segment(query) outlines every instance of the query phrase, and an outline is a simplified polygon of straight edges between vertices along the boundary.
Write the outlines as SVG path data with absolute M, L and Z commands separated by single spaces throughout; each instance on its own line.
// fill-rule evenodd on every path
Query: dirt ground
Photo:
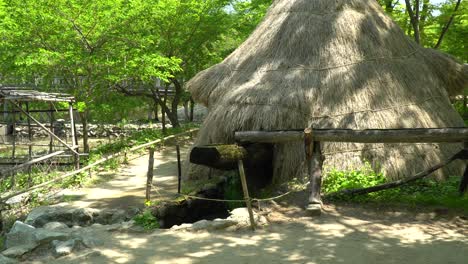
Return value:
M 148 233 L 109 232 L 102 228 L 94 229 L 92 235 L 105 243 L 91 250 L 78 252 L 63 258 L 40 260 L 30 263 L 71 263 L 88 264 L 107 263 L 162 263 L 166 264 L 203 263 L 318 263 L 322 264 L 357 263 L 376 263 L 380 264 L 403 263 L 421 264 L 468 263 L 468 220 L 465 216 L 429 209 L 418 212 L 404 209 L 377 208 L 352 205 L 325 205 L 323 214 L 319 217 L 308 217 L 300 207 L 269 204 L 261 213 L 269 220 L 270 224 L 254 232 L 249 230 L 201 232 L 158 230 Z M 135 160 L 111 180 L 81 191 L 78 201 L 74 202 L 76 206 L 105 207 L 140 205 L 144 199 L 144 185 L 146 180 L 147 156 Z M 175 150 L 169 147 L 158 154 L 155 169 L 155 185 L 159 187 L 159 195 L 170 195 L 176 188 L 176 173 Z
M 233 231 L 198 232 L 159 230 L 147 234 L 109 232 L 102 230 L 97 230 L 92 234 L 105 242 L 91 251 L 82 252 L 55 260 L 51 259 L 31 263 L 90 263 L 162 263 L 166 264 L 203 263 L 330 263 L 377 263 L 381 264 L 400 263 L 424 264 L 459 263 L 466 263 L 468 255 L 468 221 L 464 217 L 448 215 L 440 216 L 432 212 L 421 213 L 381 210 L 348 206 L 339 206 L 327 205 L 323 215 L 319 217 L 307 217 L 300 208 L 269 207 L 269 212 L 265 213 L 271 224 L 254 232 L 249 230 Z

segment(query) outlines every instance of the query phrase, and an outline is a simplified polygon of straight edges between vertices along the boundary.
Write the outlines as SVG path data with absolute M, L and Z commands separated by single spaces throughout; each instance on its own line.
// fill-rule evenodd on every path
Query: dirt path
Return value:
M 116 208 L 127 209 L 131 207 L 143 207 L 145 200 L 146 183 L 148 166 L 148 155 L 144 155 L 130 160 L 129 164 L 116 172 L 112 172 L 100 173 L 99 177 L 101 182 L 92 187 L 73 190 L 62 191 L 61 194 L 63 196 L 61 200 L 69 202 L 72 207 L 79 207 L 83 208 L 87 207 L 98 208 Z M 171 146 L 166 146 L 155 153 L 154 178 L 152 192 L 152 198 L 171 198 L 177 191 L 177 160 L 175 147 Z M 186 142 L 181 148 L 182 163 L 186 157 L 190 142 Z
M 454 264 L 466 263 L 468 249 L 467 220 L 460 218 L 438 218 L 429 213 L 393 212 L 374 211 L 363 208 L 325 206 L 326 212 L 320 217 L 311 218 L 304 215 L 300 209 L 275 209 L 269 215 L 270 225 L 254 233 L 248 230 L 236 231 L 196 232 L 161 230 L 145 234 L 108 232 L 103 229 L 96 231 L 92 234 L 106 242 L 92 251 L 85 252 L 46 262 L 59 264 L 72 263 L 80 264 L 113 263 L 162 263 L 166 264 L 205 263 L 211 264 L 220 263 L 318 263 L 322 264 L 349 263 L 369 263 L 390 264 L 394 263 L 431 264 L 449 263 Z

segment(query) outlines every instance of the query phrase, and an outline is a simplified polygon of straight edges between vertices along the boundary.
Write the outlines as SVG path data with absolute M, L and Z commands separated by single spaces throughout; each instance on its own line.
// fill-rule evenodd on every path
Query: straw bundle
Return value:
M 452 59 L 435 51 L 424 49 L 409 39 L 392 19 L 387 16 L 375 0 L 277 0 L 272 5 L 264 20 L 244 43 L 221 63 L 198 74 L 187 85 L 195 99 L 209 107 L 209 113 L 201 130 L 196 144 L 232 143 L 234 131 L 296 129 L 308 127 L 324 128 L 373 129 L 459 127 L 465 126 L 463 121 L 449 102 L 449 93 L 456 93 L 468 85 L 467 68 Z M 359 168 L 366 159 L 378 170 L 382 169 L 389 178 L 402 178 L 423 170 L 459 151 L 462 146 L 458 144 L 358 144 L 328 143 L 323 146 L 326 157 L 325 166 L 340 169 Z M 274 180 L 280 182 L 298 176 L 304 171 L 304 145 L 300 142 L 289 144 L 279 144 L 274 147 Z M 446 175 L 460 175 L 462 167 L 460 162 L 444 170 Z M 192 165 L 192 179 L 206 176 Z

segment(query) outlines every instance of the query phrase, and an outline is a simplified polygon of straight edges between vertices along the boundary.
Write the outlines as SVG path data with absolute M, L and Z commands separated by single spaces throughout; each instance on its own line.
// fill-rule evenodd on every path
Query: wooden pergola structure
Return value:
M 29 169 L 32 165 L 42 163 L 54 158 L 61 157 L 73 157 L 75 167 L 79 168 L 79 161 L 78 142 L 76 134 L 76 128 L 73 111 L 73 105 L 75 98 L 71 95 L 59 93 L 47 93 L 20 87 L 4 87 L 0 86 L 0 105 L 3 105 L 0 118 L 0 148 L 3 148 L 2 153 L 10 152 L 9 157 L 4 156 L 0 160 L 0 164 L 3 168 L 0 171 L 0 178 L 23 169 Z M 70 138 L 69 142 L 58 134 L 57 130 L 55 115 L 62 112 L 69 116 Z M 33 128 L 38 128 L 47 133 L 49 137 L 48 142 L 36 142 L 33 138 Z M 17 132 L 17 126 L 22 126 L 27 128 L 27 140 L 20 140 Z M 20 146 L 27 146 L 28 151 L 27 155 L 16 152 Z M 64 109 L 57 109 L 55 103 L 64 103 L 68 104 L 68 108 Z M 33 147 L 40 147 L 44 150 L 38 155 L 34 155 L 33 151 Z M 41 114 L 47 116 L 48 124 L 36 117 Z M 31 105 L 34 105 L 36 109 L 30 109 Z

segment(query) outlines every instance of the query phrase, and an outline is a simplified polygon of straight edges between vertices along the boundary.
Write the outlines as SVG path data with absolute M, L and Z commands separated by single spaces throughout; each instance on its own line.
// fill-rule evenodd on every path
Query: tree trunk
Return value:
M 195 103 L 192 97 L 190 97 L 190 122 L 193 122 L 194 120 L 194 109 Z
M 414 9 L 412 8 L 411 1 L 409 0 L 405 0 L 407 12 L 410 18 L 411 24 L 413 28 L 414 34 L 414 38 L 416 42 L 416 43 L 420 44 L 420 40 L 419 23 L 420 8 L 419 6 L 420 0 L 415 0 Z
M 437 43 L 434 47 L 436 49 L 438 49 L 442 43 L 443 40 L 445 35 L 452 23 L 455 17 L 461 3 L 461 0 L 458 0 L 454 9 L 453 13 L 450 18 L 449 20 L 443 29 Z

